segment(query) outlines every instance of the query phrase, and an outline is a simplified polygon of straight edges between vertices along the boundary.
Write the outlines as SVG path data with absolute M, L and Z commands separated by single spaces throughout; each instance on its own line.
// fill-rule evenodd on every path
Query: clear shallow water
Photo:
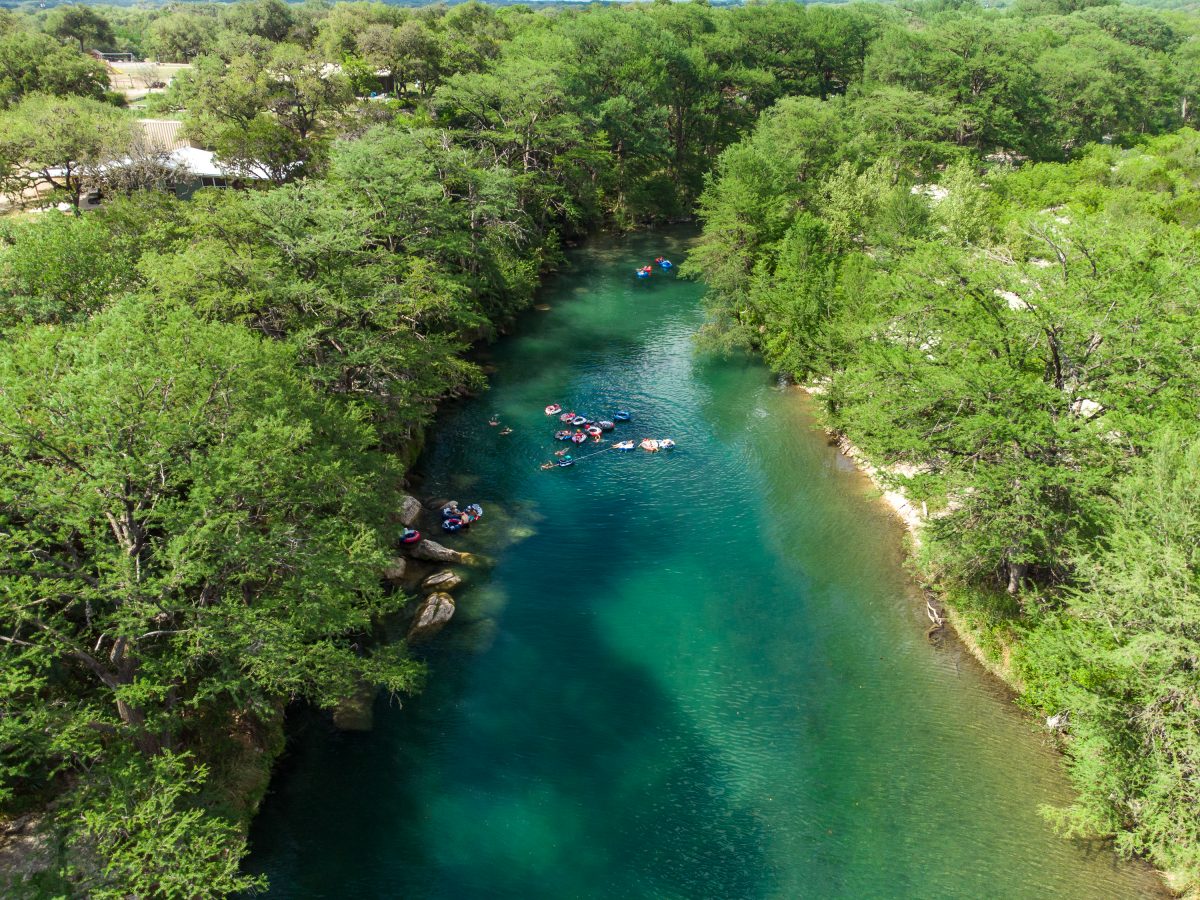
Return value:
M 270 875 L 273 896 L 451 898 L 1136 897 L 1159 891 L 1146 869 L 1120 864 L 1106 848 L 1056 838 L 1036 808 L 1068 797 L 1056 758 L 993 682 L 952 642 L 939 649 L 925 639 L 923 610 L 901 568 L 900 534 L 863 481 L 813 426 L 804 402 L 752 359 L 699 359 L 690 347 L 702 288 L 667 275 L 636 283 L 631 269 L 663 253 L 679 262 L 687 241 L 659 234 L 592 242 L 542 296 L 550 311 L 531 313 L 491 354 L 496 369 L 488 395 L 445 409 L 422 462 L 423 493 L 482 502 L 489 514 L 470 534 L 445 543 L 489 554 L 494 564 L 473 572 L 449 629 L 428 650 L 430 685 L 401 709 L 381 699 L 373 733 L 336 733 L 317 715 L 300 719 L 253 832 L 251 868 Z M 627 407 L 636 417 L 619 435 L 676 438 L 672 453 L 604 453 L 566 470 L 539 471 L 557 445 L 542 407 L 553 401 L 596 415 Z M 503 438 L 485 420 L 495 411 L 515 432 Z

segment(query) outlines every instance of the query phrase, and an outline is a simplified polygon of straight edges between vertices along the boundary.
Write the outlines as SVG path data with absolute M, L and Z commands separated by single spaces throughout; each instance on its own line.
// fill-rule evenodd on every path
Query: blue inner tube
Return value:
M 563 431 L 559 431 L 555 433 L 555 439 L 562 441 L 569 441 L 574 433 L 568 430 Z
M 604 431 L 609 431 L 613 430 L 615 426 L 612 421 L 602 420 L 597 423 L 600 428 Z
M 672 263 L 668 260 L 663 260 L 660 264 L 661 268 L 665 270 L 672 268 Z
M 649 278 L 649 273 L 641 270 L 637 270 L 636 274 L 638 278 Z
M 461 511 L 454 507 L 447 506 L 442 508 L 441 513 L 443 520 L 448 519 L 453 516 L 457 516 L 461 514 Z
M 581 415 L 576 417 L 572 420 L 572 424 L 576 426 L 582 426 L 588 423 L 587 417 Z
M 442 524 L 443 530 L 449 533 L 455 533 L 461 530 L 463 526 L 462 522 L 457 519 L 446 519 Z
M 568 459 L 557 461 L 556 465 L 559 467 L 568 467 L 573 465 L 575 461 Z
M 478 503 L 467 506 L 467 512 L 471 514 L 476 518 L 482 518 L 483 514 L 483 509 Z
M 618 410 L 613 415 L 613 419 L 618 422 L 627 422 L 631 420 L 631 415 L 628 411 Z

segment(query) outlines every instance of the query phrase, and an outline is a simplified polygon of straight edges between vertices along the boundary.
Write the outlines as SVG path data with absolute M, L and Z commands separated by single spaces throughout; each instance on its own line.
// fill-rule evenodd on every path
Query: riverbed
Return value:
M 370 733 L 338 733 L 318 714 L 293 717 L 290 745 L 253 829 L 250 868 L 270 876 L 273 896 L 449 898 L 1144 897 L 1160 890 L 1147 868 L 1120 862 L 1106 846 L 1059 838 L 1038 811 L 1071 798 L 1060 761 L 1044 735 L 953 639 L 930 643 L 923 605 L 903 568 L 902 530 L 865 480 L 816 427 L 807 400 L 749 357 L 711 358 L 694 353 L 703 287 L 659 271 L 643 282 L 632 271 L 660 254 L 681 262 L 688 236 L 682 232 L 595 240 L 579 251 L 514 330 L 488 351 L 492 389 L 483 396 L 444 408 L 417 469 L 424 494 L 483 504 L 485 520 L 444 543 L 488 556 L 458 593 L 459 615 L 423 653 L 430 667 L 427 689 L 402 705 L 380 698 Z M 621 407 L 634 415 L 616 437 L 672 437 L 679 446 L 668 453 L 590 453 L 605 446 L 586 444 L 573 468 L 542 470 L 558 445 L 543 407 L 552 402 L 599 418 Z M 513 434 L 487 424 L 494 414 Z

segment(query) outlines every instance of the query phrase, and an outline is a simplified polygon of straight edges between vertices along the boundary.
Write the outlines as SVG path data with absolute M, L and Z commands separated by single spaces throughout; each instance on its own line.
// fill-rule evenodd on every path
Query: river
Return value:
M 488 515 L 470 532 L 444 541 L 491 557 L 459 592 L 459 615 L 425 652 L 430 672 L 427 690 L 400 705 L 380 699 L 371 733 L 337 733 L 315 713 L 293 717 L 289 746 L 253 830 L 250 869 L 269 874 L 273 897 L 535 898 L 1132 897 L 1156 894 L 1159 884 L 1145 867 L 1122 864 L 1106 847 L 1058 838 L 1037 809 L 1070 798 L 1059 760 L 1035 726 L 952 638 L 935 647 L 926 637 L 923 607 L 904 572 L 901 530 L 861 477 L 815 427 L 807 402 L 751 358 L 705 359 L 692 351 L 702 287 L 659 272 L 643 283 L 632 270 L 662 253 L 678 262 L 686 252 L 685 232 L 593 240 L 543 292 L 540 302 L 484 360 L 495 368 L 488 394 L 444 409 L 417 470 L 424 493 L 483 503 Z M 553 401 L 595 415 L 626 407 L 635 417 L 618 435 L 675 438 L 679 448 L 664 454 L 603 452 L 568 469 L 539 470 L 557 446 L 542 408 Z M 493 413 L 515 430 L 506 437 L 486 422 Z

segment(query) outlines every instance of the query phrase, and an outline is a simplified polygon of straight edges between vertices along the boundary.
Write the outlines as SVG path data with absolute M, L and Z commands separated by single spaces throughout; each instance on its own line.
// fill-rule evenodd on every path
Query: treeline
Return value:
M 748 346 L 819 393 L 827 423 L 867 453 L 929 516 L 922 534 L 919 571 L 945 592 L 991 658 L 1006 661 L 1025 701 L 1069 732 L 1066 744 L 1081 797 L 1071 808 L 1052 813 L 1070 833 L 1114 837 L 1120 850 L 1147 855 L 1183 889 L 1200 883 L 1200 437 L 1200 283 L 1195 274 L 1200 244 L 1200 132 L 1179 126 L 1194 123 L 1193 33 L 1154 14 L 1127 7 L 1094 7 L 1066 15 L 991 18 L 952 12 L 934 17 L 923 30 L 886 30 L 866 56 L 863 82 L 832 101 L 786 98 L 761 117 L 752 135 L 723 152 L 700 203 L 705 230 L 688 268 L 710 284 L 708 346 Z
M 380 573 L 398 537 L 391 515 L 406 453 L 442 396 L 483 382 L 461 351 L 524 308 L 567 237 L 689 213 L 702 192 L 706 229 L 697 267 L 713 284 L 714 339 L 755 343 L 781 370 L 827 376 L 834 420 L 875 452 L 927 464 L 919 490 L 980 538 L 977 550 L 937 540 L 948 580 L 1016 579 L 1005 627 L 1024 627 L 1038 615 L 1074 622 L 1064 585 L 1083 585 L 1077 553 L 1100 552 L 1106 514 L 1132 525 L 1154 511 L 1111 512 L 1121 496 L 1091 461 L 1133 478 L 1144 436 L 1108 407 L 1107 391 L 1145 384 L 1144 423 L 1168 403 L 1185 422 L 1189 395 L 1176 379 L 1185 357 L 1154 356 L 1115 313 L 1093 322 L 1063 300 L 1060 323 L 1019 277 L 1109 303 L 1126 291 L 1147 305 L 1146 324 L 1178 341 L 1187 323 L 1151 308 L 1150 290 L 1180 298 L 1190 138 L 1152 150 L 1136 168 L 1114 149 L 1090 151 L 1078 162 L 981 182 L 982 156 L 1067 160 L 1097 138 L 1122 143 L 1193 121 L 1192 22 L 1123 8 L 1024 7 L 1003 16 L 962 5 L 714 8 L 699 3 L 561 10 L 464 6 L 410 10 L 378 4 L 247 3 L 99 13 L 59 32 L 49 15 L 0 16 L 0 170 L 18 203 L 35 183 L 74 203 L 90 183 L 113 197 L 96 213 L 0 221 L 0 802 L 6 816 L 46 806 L 65 854 L 34 888 L 93 896 L 219 896 L 244 887 L 246 763 L 292 697 L 329 707 L 364 681 L 409 691 L 421 675 L 400 645 L 374 645 L 369 636 L 404 600 L 381 587 Z M 159 35 L 158 55 L 192 63 L 156 101 L 233 170 L 263 179 L 261 190 L 202 190 L 186 203 L 161 190 L 162 175 L 132 162 L 132 118 L 114 104 L 104 71 L 83 55 L 106 25 L 113 36 Z M 994 298 L 970 267 L 999 259 L 1025 309 L 1021 337 L 993 322 L 1018 315 L 1005 301 L 982 318 L 962 298 Z M 1074 204 L 1114 222 L 1080 250 L 1034 212 Z M 1039 435 L 1014 452 L 1003 423 L 1025 400 L 1017 384 L 1048 411 L 1014 418 Z M 941 357 L 923 385 L 859 361 L 901 357 L 914 374 Z M 977 409 L 952 377 L 1003 378 Z M 1024 211 L 1063 255 L 1015 241 Z M 1025 383 L 1052 343 L 1060 372 L 1036 390 Z M 1117 236 L 1140 222 L 1154 241 L 1120 254 Z M 897 320 L 886 303 L 914 303 L 921 288 L 936 301 Z M 1119 373 L 1103 386 L 1089 364 L 1113 357 Z M 950 192 L 941 203 L 911 187 L 933 179 Z M 1106 165 L 1154 172 L 1124 186 Z M 959 345 L 978 366 L 970 373 L 950 358 Z M 7 48 L 21 48 L 27 63 L 4 70 Z M 1150 226 L 1179 219 L 1170 244 Z M 1069 495 L 1087 514 L 1045 500 Z

